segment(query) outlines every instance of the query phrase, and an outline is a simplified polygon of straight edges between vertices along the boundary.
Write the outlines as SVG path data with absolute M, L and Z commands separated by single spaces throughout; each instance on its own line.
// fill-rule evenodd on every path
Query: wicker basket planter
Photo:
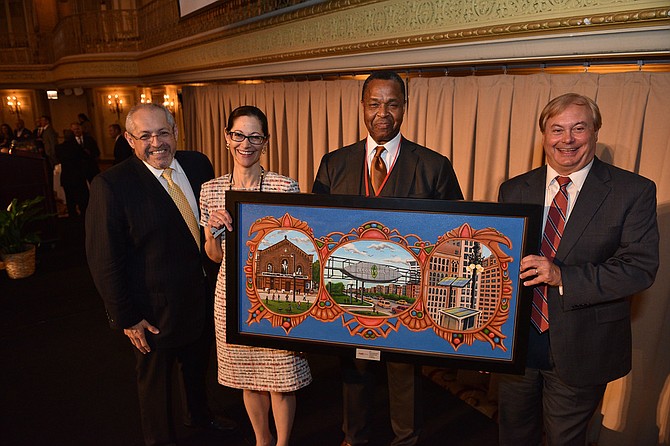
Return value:
M 36 245 L 28 245 L 28 250 L 21 253 L 11 254 L 2 254 L 2 258 L 6 270 L 9 277 L 13 279 L 18 279 L 28 277 L 35 272 L 35 266 L 36 262 L 35 257 L 36 249 Z

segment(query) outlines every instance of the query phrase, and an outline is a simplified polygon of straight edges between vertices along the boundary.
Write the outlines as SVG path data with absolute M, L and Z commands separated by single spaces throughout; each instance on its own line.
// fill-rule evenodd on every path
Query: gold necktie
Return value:
M 200 234 L 199 227 L 194 214 L 183 191 L 171 178 L 173 169 L 171 168 L 167 168 L 162 172 L 162 177 L 165 178 L 168 184 L 168 192 L 178 208 L 189 228 L 198 246 L 200 246 Z
M 387 175 L 387 169 L 383 159 L 382 160 L 381 155 L 385 149 L 384 146 L 377 146 L 375 154 L 372 161 L 371 178 L 372 186 L 376 196 L 378 194 L 385 179 Z

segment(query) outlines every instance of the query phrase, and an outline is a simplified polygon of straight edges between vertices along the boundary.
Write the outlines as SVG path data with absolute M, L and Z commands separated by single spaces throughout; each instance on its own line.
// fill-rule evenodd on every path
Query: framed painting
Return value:
M 525 254 L 538 252 L 542 210 L 541 206 L 475 202 L 400 199 L 347 196 L 248 192 L 226 192 L 226 208 L 233 218 L 234 230 L 226 234 L 227 338 L 230 343 L 303 351 L 315 350 L 353 356 L 360 359 L 404 361 L 512 373 L 522 371 L 525 361 L 531 299 L 530 291 L 519 284 L 519 261 Z

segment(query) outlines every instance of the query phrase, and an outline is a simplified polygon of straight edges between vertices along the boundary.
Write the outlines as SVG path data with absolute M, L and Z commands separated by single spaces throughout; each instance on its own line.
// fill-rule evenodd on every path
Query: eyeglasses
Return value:
M 127 133 L 136 140 L 141 141 L 145 143 L 151 141 L 154 136 L 158 140 L 162 142 L 169 141 L 173 136 L 173 132 L 166 130 L 162 130 L 154 134 L 152 134 L 147 132 L 143 133 L 139 136 L 136 136 L 129 132 Z
M 233 141 L 238 142 L 242 142 L 247 138 L 251 144 L 256 145 L 261 145 L 267 140 L 267 136 L 257 135 L 250 135 L 248 136 L 238 132 L 228 132 L 228 134 Z

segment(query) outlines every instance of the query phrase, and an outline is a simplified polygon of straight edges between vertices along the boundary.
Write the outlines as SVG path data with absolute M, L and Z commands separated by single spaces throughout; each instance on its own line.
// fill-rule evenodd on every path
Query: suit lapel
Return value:
M 140 189 L 146 192 L 142 198 L 148 203 L 152 203 L 157 212 L 164 213 L 165 221 L 172 223 L 179 228 L 179 232 L 190 241 L 193 241 L 193 237 L 184 219 L 176 205 L 158 179 L 148 169 L 141 160 L 134 157 L 132 161 L 140 181 L 142 183 Z
M 341 167 L 343 176 L 342 187 L 337 193 L 347 195 L 365 195 L 365 178 L 366 160 L 365 139 L 355 144 L 348 155 L 348 159 L 347 163 L 343 163 Z
M 588 174 L 582 189 L 579 194 L 566 225 L 562 239 L 557 252 L 556 258 L 562 261 L 566 258 L 571 250 L 580 239 L 581 235 L 600 207 L 606 199 L 611 190 L 609 184 L 610 178 L 610 174 L 605 164 L 601 162 L 596 158 Z
M 546 165 L 537 169 L 529 174 L 526 180 L 524 187 L 521 191 L 521 196 L 519 202 L 524 203 L 544 205 L 546 184 Z
M 199 202 L 200 193 L 202 184 L 211 178 L 207 177 L 205 172 L 200 168 L 198 163 L 194 163 L 194 157 L 187 156 L 188 152 L 182 151 L 176 151 L 175 157 L 185 172 L 195 198 L 197 205 Z M 200 225 L 199 216 L 199 212 L 196 215 L 198 221 L 197 221 L 200 231 L 200 237 L 201 243 L 204 247 L 204 238 L 203 229 Z M 192 238 L 189 228 L 188 235 Z M 187 228 L 188 230 L 188 225 L 184 222 Z M 180 213 L 180 218 L 183 218 Z
M 419 160 L 414 149 L 414 145 L 408 142 L 403 138 L 400 145 L 398 155 L 395 163 L 392 169 L 386 184 L 382 191 L 381 195 L 388 197 L 405 197 L 410 196 L 411 190 L 415 183 L 416 167 Z
M 186 175 L 197 202 L 199 199 L 201 183 L 197 177 L 198 176 L 194 170 L 189 158 L 182 155 L 183 152 L 177 151 L 175 155 L 179 163 L 183 169 Z

